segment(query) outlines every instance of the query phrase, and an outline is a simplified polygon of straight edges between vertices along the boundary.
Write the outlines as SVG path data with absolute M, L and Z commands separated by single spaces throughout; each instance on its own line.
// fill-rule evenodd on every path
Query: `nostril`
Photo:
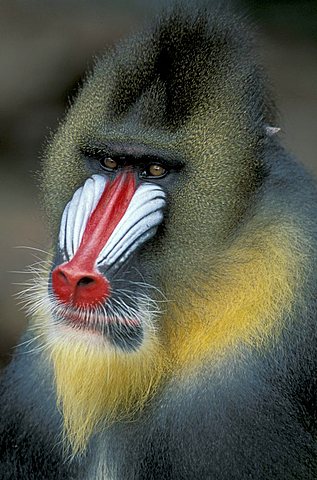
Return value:
M 106 300 L 110 292 L 110 285 L 108 280 L 98 272 L 80 268 L 81 267 L 70 263 L 62 265 L 55 268 L 52 273 L 52 288 L 55 295 L 58 299 L 64 303 L 79 306 L 95 305 Z
M 77 282 L 77 286 L 85 286 L 89 284 L 93 283 L 96 281 L 93 278 L 86 276 L 84 277 L 83 277 Z
M 58 273 L 62 280 L 65 280 L 63 281 L 68 282 L 68 279 L 66 275 L 61 270 L 60 269 Z

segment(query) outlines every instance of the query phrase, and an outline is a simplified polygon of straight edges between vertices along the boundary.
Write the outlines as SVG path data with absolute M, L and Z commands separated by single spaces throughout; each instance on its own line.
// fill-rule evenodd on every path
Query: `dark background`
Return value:
M 23 287 L 13 284 L 25 280 L 24 275 L 9 273 L 14 270 L 22 270 L 36 259 L 33 251 L 16 246 L 27 246 L 47 249 L 49 245 L 38 199 L 36 172 L 39 168 L 41 153 L 50 133 L 55 130 L 71 97 L 76 94 L 77 85 L 84 73 L 92 64 L 93 58 L 130 31 L 134 30 L 150 15 L 159 2 L 152 0 L 119 0 L 115 1 L 81 0 L 0 0 L 0 93 L 0 211 L 1 221 L 0 252 L 1 256 L 0 281 L 0 363 L 6 361 L 9 350 L 18 341 L 20 333 L 25 326 L 25 315 L 20 311 L 13 294 Z M 288 148 L 312 171 L 317 172 L 317 2 L 307 1 L 246 1 L 242 2 L 258 29 L 258 50 L 273 85 L 280 114 L 281 137 Z

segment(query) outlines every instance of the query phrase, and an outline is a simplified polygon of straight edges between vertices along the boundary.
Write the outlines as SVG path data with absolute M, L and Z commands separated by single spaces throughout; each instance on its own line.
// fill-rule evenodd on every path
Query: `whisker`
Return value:
M 36 247 L 21 245 L 19 246 L 15 246 L 12 248 L 19 249 L 25 249 L 35 251 L 41 253 L 42 253 L 51 257 L 52 259 L 53 257 L 53 256 L 52 252 L 49 252 L 45 250 Z

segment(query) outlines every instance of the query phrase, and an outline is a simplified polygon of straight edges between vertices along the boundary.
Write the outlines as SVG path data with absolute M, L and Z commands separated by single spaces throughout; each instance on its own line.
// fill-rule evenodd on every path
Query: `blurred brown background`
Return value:
M 11 347 L 16 344 L 25 325 L 25 318 L 12 295 L 23 287 L 13 284 L 25 280 L 25 275 L 9 273 L 14 270 L 23 270 L 27 265 L 36 261 L 36 252 L 16 246 L 25 246 L 47 249 L 49 245 L 38 199 L 36 173 L 39 168 L 41 151 L 51 132 L 55 130 L 69 100 L 76 92 L 77 85 L 84 73 L 92 64 L 93 57 L 143 22 L 157 5 L 156 0 L 119 0 L 115 1 L 87 0 L 1 0 L 0 5 L 0 32 L 1 38 L 0 63 L 1 67 L 0 86 L 0 212 L 1 220 L 0 253 L 1 257 L 0 268 L 0 363 L 6 361 Z M 293 153 L 313 171 L 317 172 L 317 1 L 264 1 L 246 0 L 242 2 L 259 28 L 259 51 L 273 85 L 280 114 L 283 141 Z

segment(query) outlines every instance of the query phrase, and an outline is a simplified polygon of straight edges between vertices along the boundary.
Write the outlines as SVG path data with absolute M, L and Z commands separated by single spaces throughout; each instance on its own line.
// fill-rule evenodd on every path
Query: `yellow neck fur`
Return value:
M 277 339 L 283 327 L 282 316 L 291 311 L 295 297 L 299 298 L 298 286 L 305 263 L 298 252 L 303 251 L 304 241 L 296 230 L 281 225 L 280 226 L 257 231 L 256 235 L 246 241 L 242 238 L 228 250 L 223 258 L 218 258 L 219 270 L 215 269 L 213 280 L 207 285 L 202 285 L 200 296 L 184 292 L 184 301 L 178 301 L 173 304 L 169 313 L 173 320 L 166 319 L 164 329 L 166 339 L 174 366 L 182 371 L 186 367 L 197 367 L 205 357 L 214 363 L 220 362 L 228 352 L 238 354 L 239 347 L 245 345 L 252 348 L 263 349 Z
M 152 397 L 162 380 L 173 370 L 181 372 L 189 368 L 199 366 L 204 359 L 218 363 L 228 351 L 235 352 L 242 343 L 255 348 L 263 348 L 277 337 L 282 327 L 281 314 L 291 308 L 300 269 L 300 261 L 295 245 L 299 234 L 280 227 L 259 232 L 246 243 L 242 238 L 227 251 L 225 258 L 218 258 L 219 267 L 209 285 L 202 285 L 200 296 L 182 292 L 177 293 L 179 300 L 172 305 L 162 321 L 162 331 L 151 334 L 139 351 L 131 353 L 115 352 L 105 348 L 97 348 L 88 342 L 73 341 L 66 335 L 64 340 L 52 342 L 51 356 L 54 366 L 58 400 L 63 411 L 65 432 L 75 452 L 83 450 L 92 432 L 102 423 L 125 418 L 142 409 L 146 402 Z

